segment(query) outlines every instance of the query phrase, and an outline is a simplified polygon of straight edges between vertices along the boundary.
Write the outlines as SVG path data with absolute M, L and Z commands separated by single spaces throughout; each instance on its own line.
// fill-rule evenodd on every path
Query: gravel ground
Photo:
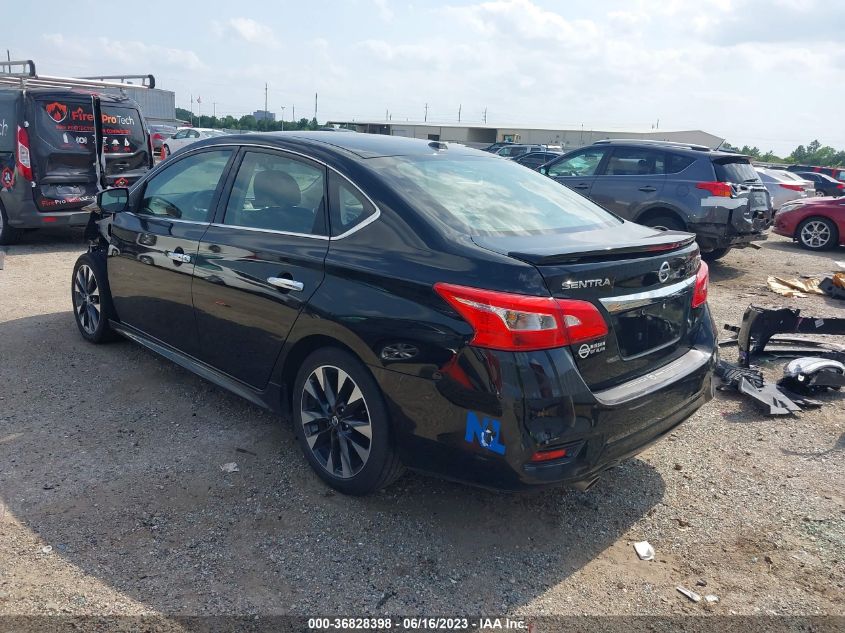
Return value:
M 765 418 L 737 396 L 721 395 L 665 440 L 611 472 L 588 493 L 551 489 L 521 494 L 499 494 L 410 474 L 379 494 L 364 499 L 335 495 L 310 473 L 287 424 L 128 342 L 91 347 L 78 336 L 70 310 L 69 286 L 72 264 L 82 248 L 80 233 L 43 232 L 8 250 L 0 289 L 0 614 L 492 614 L 845 614 L 845 405 L 841 394 L 823 396 L 826 407 L 787 418 Z M 793 304 L 808 314 L 843 315 L 843 305 L 822 297 L 786 300 L 766 290 L 765 276 L 828 272 L 845 253 L 811 254 L 774 235 L 762 250 L 737 251 L 712 268 L 711 306 L 718 324 L 737 322 L 749 302 L 767 306 Z M 677 585 L 720 597 L 718 603 L 693 603 L 674 590 Z M 655 562 L 638 561 L 631 543 L 647 539 L 657 551 Z M 219 466 L 235 461 L 240 472 L 224 474 Z M 780 362 L 765 366 L 775 375 Z

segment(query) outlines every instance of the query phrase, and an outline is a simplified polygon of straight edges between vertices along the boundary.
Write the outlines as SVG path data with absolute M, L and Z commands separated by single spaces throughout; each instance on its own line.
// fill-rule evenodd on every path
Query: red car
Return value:
M 824 250 L 840 245 L 845 245 L 845 198 L 836 198 L 824 197 L 791 202 L 784 204 L 774 217 L 773 233 L 796 239 L 801 246 L 810 250 Z

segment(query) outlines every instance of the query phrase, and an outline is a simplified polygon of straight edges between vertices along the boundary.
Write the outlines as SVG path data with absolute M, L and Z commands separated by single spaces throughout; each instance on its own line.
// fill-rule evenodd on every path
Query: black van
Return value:
M 60 225 L 77 226 L 86 225 L 89 214 L 80 209 L 93 201 L 98 188 L 98 176 L 96 167 L 94 97 L 98 97 L 103 145 L 103 183 L 108 186 L 124 187 L 132 184 L 153 166 L 153 158 L 149 134 L 138 104 L 125 97 L 70 88 L 0 88 L 0 244 L 11 244 L 19 237 L 21 230 Z

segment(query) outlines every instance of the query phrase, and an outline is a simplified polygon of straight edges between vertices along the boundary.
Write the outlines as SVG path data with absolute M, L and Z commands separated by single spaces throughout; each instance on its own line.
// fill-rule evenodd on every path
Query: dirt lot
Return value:
M 82 236 L 47 232 L 30 236 L 29 244 L 8 248 L 0 290 L 0 614 L 497 614 L 845 614 L 845 395 L 825 396 L 826 407 L 789 418 L 766 419 L 738 397 L 720 396 L 664 441 L 610 473 L 588 494 L 554 489 L 524 494 L 499 494 L 410 474 L 380 494 L 364 499 L 335 495 L 311 474 L 288 427 L 276 418 L 127 342 L 95 347 L 81 341 L 70 313 L 69 280 Z M 815 256 L 774 235 L 761 251 L 734 252 L 712 270 L 711 304 L 717 323 L 736 323 L 749 302 L 770 306 L 791 302 L 809 314 L 843 315 L 843 305 L 821 297 L 785 300 L 766 290 L 765 275 L 829 272 L 845 251 Z M 630 543 L 647 538 L 658 552 L 655 562 L 638 561 Z M 693 603 L 674 590 L 677 585 L 720 597 L 717 604 Z M 219 466 L 235 461 L 241 472 L 224 474 Z

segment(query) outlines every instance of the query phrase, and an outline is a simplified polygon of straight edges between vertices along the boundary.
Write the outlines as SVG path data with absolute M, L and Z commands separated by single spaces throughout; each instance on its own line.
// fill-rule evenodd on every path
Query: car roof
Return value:
M 456 144 L 450 144 L 434 141 L 376 134 L 360 133 L 339 134 L 327 131 L 289 131 L 287 132 L 266 132 L 232 135 L 215 139 L 222 143 L 235 143 L 254 144 L 258 142 L 284 147 L 292 142 L 300 146 L 311 146 L 317 148 L 342 150 L 363 159 L 391 156 L 429 155 L 438 151 L 445 151 L 452 155 L 488 156 L 484 152 Z
M 698 144 L 646 139 L 605 139 L 593 142 L 592 146 L 624 146 L 645 148 L 646 147 L 666 149 L 675 152 L 699 156 L 703 154 L 707 155 L 713 158 L 732 157 L 750 159 L 750 157 L 737 152 L 715 149 Z
M 62 98 L 71 97 L 85 97 L 89 98 L 93 95 L 97 95 L 102 102 L 111 103 L 125 103 L 133 105 L 137 105 L 133 100 L 127 97 L 106 93 L 99 92 L 95 90 L 88 90 L 77 88 L 26 88 L 27 94 L 37 97 Z M 17 87 L 10 90 L 20 90 Z M 4 90 L 9 88 L 3 87 Z

